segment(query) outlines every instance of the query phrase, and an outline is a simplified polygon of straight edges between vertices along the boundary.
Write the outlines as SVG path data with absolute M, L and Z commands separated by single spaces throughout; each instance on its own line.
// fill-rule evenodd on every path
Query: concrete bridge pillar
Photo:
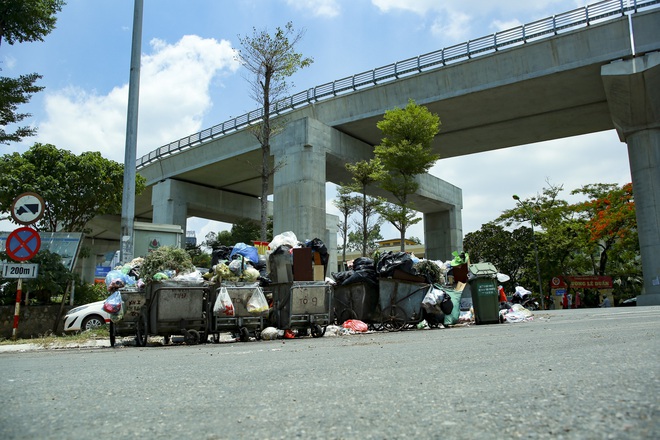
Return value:
M 284 130 L 273 139 L 271 151 L 276 169 L 273 188 L 273 231 L 275 235 L 291 230 L 301 242 L 309 239 L 318 238 L 323 240 L 326 233 L 326 150 L 330 142 L 330 128 L 313 119 L 304 118 L 289 122 Z
M 154 185 L 152 191 L 153 223 L 158 224 L 164 224 L 179 225 L 186 234 L 188 211 L 185 185 L 175 180 L 167 179 Z
M 428 213 L 424 213 L 424 226 L 425 254 L 427 259 L 445 261 L 451 258 L 453 251 L 463 251 L 462 232 L 462 216 L 460 207 L 454 206 L 450 210 Z
M 660 53 L 654 52 L 641 57 L 612 63 L 602 67 L 601 72 L 613 121 L 622 142 L 627 142 L 633 187 L 644 280 L 644 293 L 637 298 L 638 305 L 660 305 Z

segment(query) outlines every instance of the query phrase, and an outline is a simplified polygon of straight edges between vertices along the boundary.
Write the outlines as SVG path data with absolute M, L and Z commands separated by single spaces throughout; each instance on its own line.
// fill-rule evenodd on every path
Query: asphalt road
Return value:
M 349 336 L 218 344 L 51 350 L 0 353 L 1 384 L 0 439 L 91 439 L 95 438 L 194 439 L 498 439 L 502 438 L 561 439 L 660 439 L 660 307 L 639 307 L 538 312 L 532 322 L 365 334 Z

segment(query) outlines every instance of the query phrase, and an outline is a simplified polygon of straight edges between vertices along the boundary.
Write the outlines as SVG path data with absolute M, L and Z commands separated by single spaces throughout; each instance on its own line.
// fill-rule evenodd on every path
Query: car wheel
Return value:
M 81 324 L 81 330 L 84 331 L 93 329 L 102 326 L 106 324 L 104 319 L 98 315 L 92 315 L 85 317 Z

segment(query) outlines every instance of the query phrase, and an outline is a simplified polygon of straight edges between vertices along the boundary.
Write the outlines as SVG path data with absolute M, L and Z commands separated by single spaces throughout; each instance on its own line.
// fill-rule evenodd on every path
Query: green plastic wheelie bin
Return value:
M 469 265 L 468 285 L 470 286 L 476 324 L 493 324 L 500 323 L 499 314 L 499 295 L 496 276 L 498 271 L 492 263 L 477 263 Z

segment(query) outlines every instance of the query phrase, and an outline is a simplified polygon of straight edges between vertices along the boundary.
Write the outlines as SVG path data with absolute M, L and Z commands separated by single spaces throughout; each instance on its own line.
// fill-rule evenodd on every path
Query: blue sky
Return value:
M 312 65 L 291 77 L 294 93 L 344 77 L 580 7 L 588 2 L 571 0 L 460 0 L 144 0 L 138 146 L 138 157 L 162 145 L 257 108 L 251 97 L 245 71 L 235 62 L 233 48 L 239 48 L 238 36 L 251 35 L 253 27 L 272 31 L 292 20 L 295 28 L 307 31 L 297 50 L 315 59 Z M 38 135 L 18 144 L 0 147 L 0 154 L 24 151 L 35 142 L 47 142 L 77 154 L 90 150 L 101 151 L 105 157 L 123 163 L 134 0 L 68 0 L 58 18 L 57 28 L 41 42 L 0 46 L 1 75 L 10 76 L 34 72 L 44 75 L 39 84 L 47 87 L 20 110 L 33 114 L 28 122 L 38 128 Z M 631 181 L 626 148 L 614 131 L 600 133 L 439 161 L 431 173 L 463 189 L 463 230 L 468 234 L 513 206 L 512 193 L 524 198 L 538 194 L 547 183 L 564 186 L 566 199 L 570 190 L 589 183 L 626 183 Z M 188 227 L 202 239 L 207 232 L 228 229 L 228 225 L 189 218 Z M 333 185 L 328 186 L 328 212 L 335 212 L 331 202 L 335 194 Z M 399 235 L 395 229 L 383 225 L 385 239 Z M 409 235 L 424 238 L 420 225 L 410 231 Z M 8 222 L 0 222 L 0 230 L 14 229 Z

